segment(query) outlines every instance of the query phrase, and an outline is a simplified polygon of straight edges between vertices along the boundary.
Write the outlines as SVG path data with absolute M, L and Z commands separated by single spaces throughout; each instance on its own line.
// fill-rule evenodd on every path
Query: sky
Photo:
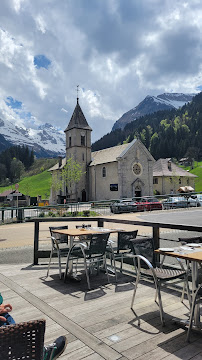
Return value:
M 92 128 L 92 142 L 111 131 L 113 125 L 123 114 L 137 105 L 148 95 L 156 95 L 168 92 L 197 93 L 202 87 L 202 0 L 26 0 L 0 0 L 0 118 L 15 122 L 18 126 L 35 128 L 45 123 L 49 123 L 63 130 L 67 127 L 76 104 L 77 90 L 79 84 L 79 103 L 89 124 Z

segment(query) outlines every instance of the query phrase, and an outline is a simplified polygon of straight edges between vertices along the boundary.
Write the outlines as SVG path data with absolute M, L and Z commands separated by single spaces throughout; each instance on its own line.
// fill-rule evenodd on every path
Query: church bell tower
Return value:
M 72 185 L 70 189 L 68 189 L 68 201 L 84 202 L 89 200 L 89 179 L 88 166 L 91 161 L 91 133 L 92 129 L 88 124 L 85 117 L 79 104 L 79 99 L 77 94 L 77 103 L 69 123 L 67 127 L 64 131 L 66 135 L 66 159 L 72 158 L 75 161 L 81 165 L 83 174 L 79 182 Z

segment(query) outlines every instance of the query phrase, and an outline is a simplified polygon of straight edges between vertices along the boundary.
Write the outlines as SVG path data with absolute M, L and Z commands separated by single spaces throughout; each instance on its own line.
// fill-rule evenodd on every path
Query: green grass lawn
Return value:
M 40 195 L 44 199 L 48 199 L 50 195 L 51 181 L 51 175 L 48 171 L 44 171 L 39 174 L 28 177 L 23 178 L 19 183 L 19 191 L 26 195 L 33 197 Z M 12 188 L 15 189 L 15 185 L 16 184 L 5 187 L 0 187 L 0 193 L 1 193 L 5 190 Z
M 189 172 L 193 174 L 198 176 L 198 178 L 196 178 L 195 183 L 195 191 L 198 192 L 202 192 L 202 162 L 195 162 L 194 165 L 194 169 L 190 169 L 190 167 L 184 169 L 189 170 Z

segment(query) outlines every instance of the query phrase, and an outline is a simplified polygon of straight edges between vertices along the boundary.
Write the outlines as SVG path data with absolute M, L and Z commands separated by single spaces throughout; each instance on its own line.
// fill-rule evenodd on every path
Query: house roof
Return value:
M 1 192 L 0 197 L 6 197 L 11 194 L 18 194 L 16 193 L 21 194 L 20 192 L 12 189 L 7 189 L 9 190 L 5 190 L 2 194 Z
M 90 166 L 92 166 L 100 164 L 108 163 L 117 161 L 117 158 L 121 156 L 124 151 L 125 154 L 125 151 L 128 147 L 129 144 L 123 144 L 121 145 L 120 145 L 112 147 L 97 151 L 92 152 L 92 161 L 90 164 Z
M 69 123 L 67 127 L 64 132 L 68 131 L 69 130 L 74 128 L 85 129 L 92 130 L 90 126 L 88 124 L 81 108 L 79 104 L 78 100 L 77 98 L 77 103 L 71 118 Z
M 54 166 L 47 170 L 48 171 L 52 171 L 61 169 L 65 166 L 66 162 L 66 157 L 62 159 L 62 163 L 60 167 L 59 164 L 59 162 L 54 165 Z
M 159 158 L 155 163 L 153 167 L 153 176 L 175 176 L 186 177 L 190 177 L 194 178 L 197 177 L 196 175 L 192 174 L 185 170 L 179 167 L 168 159 L 169 158 L 165 159 Z M 170 170 L 169 167 L 169 163 L 170 165 Z

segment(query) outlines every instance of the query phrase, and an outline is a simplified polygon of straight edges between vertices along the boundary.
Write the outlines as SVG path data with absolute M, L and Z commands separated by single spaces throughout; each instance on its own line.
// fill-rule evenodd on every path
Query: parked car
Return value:
M 111 202 L 110 209 L 113 214 L 114 213 L 132 212 L 137 211 L 137 207 L 132 200 L 128 199 L 124 199 L 122 200 L 118 200 L 112 203 Z
M 135 199 L 134 197 L 134 204 L 138 205 L 137 206 L 137 211 L 143 211 L 162 210 L 162 204 L 157 198 L 153 197 L 141 197 L 143 198 Z
M 200 202 L 196 197 L 195 199 L 194 195 L 188 198 L 187 198 L 183 196 L 177 197 L 169 197 L 161 203 L 163 203 L 163 208 L 166 209 L 180 208 L 195 207 L 201 206 Z
M 202 206 L 202 194 L 193 194 L 195 195 L 191 195 L 191 199 L 195 200 L 197 202 L 197 206 Z

